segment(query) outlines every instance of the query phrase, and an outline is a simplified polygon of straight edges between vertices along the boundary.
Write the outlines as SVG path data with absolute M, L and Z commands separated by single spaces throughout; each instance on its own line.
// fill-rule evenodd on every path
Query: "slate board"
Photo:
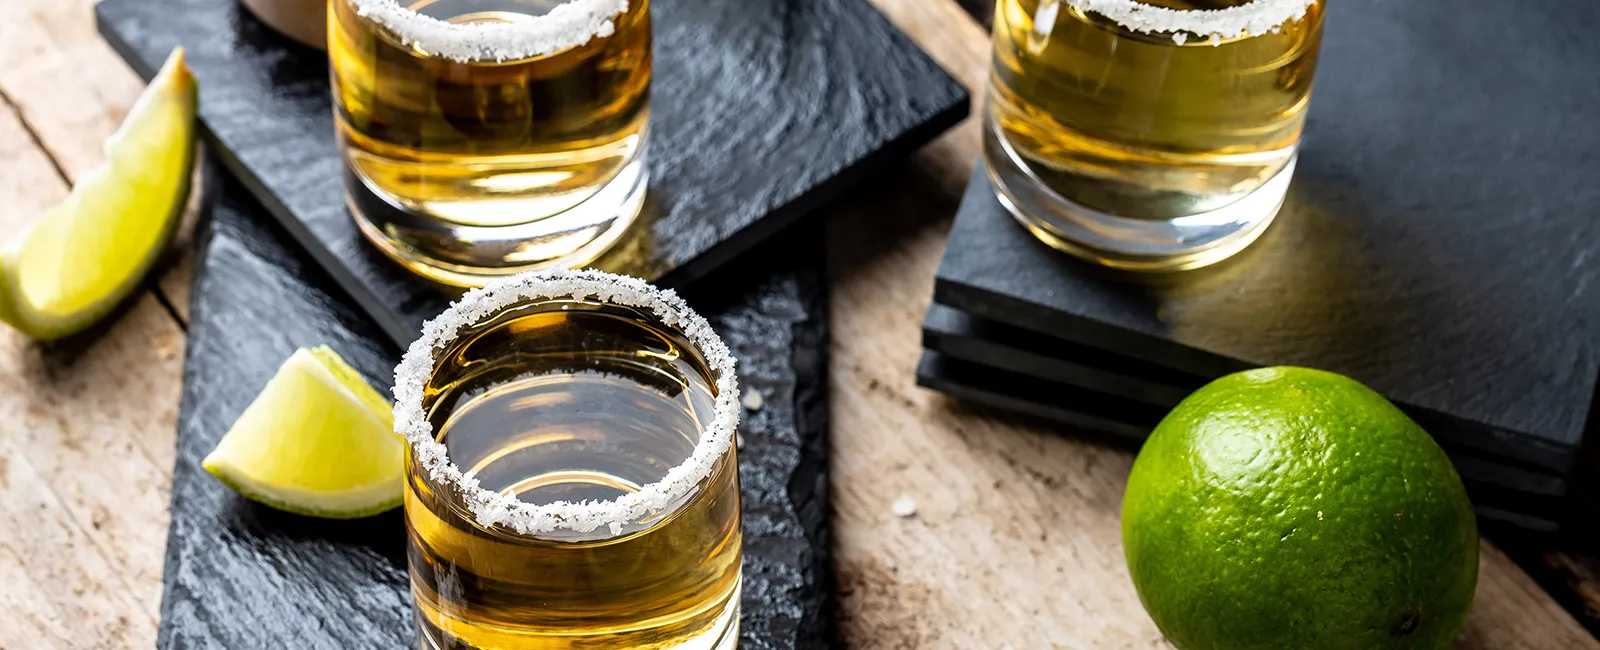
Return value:
M 794 222 L 872 172 L 910 152 L 966 117 L 968 92 L 864 0 L 655 0 L 652 6 L 656 48 L 650 137 L 650 196 L 638 227 L 595 265 L 676 287 L 686 287 Z M 447 304 L 442 291 L 389 261 L 361 237 L 346 211 L 334 138 L 326 56 L 272 32 L 232 0 L 106 0 L 95 9 L 102 34 L 139 73 L 149 78 L 174 45 L 186 47 L 201 89 L 203 130 L 226 166 L 396 342 L 409 343 L 423 321 Z
M 194 286 L 175 468 L 158 647 L 167 650 L 202 648 L 339 649 L 414 647 L 401 511 L 349 522 L 317 520 L 279 512 L 240 498 L 203 471 L 198 464 L 295 347 L 328 343 L 377 386 L 389 387 L 399 351 L 292 243 L 235 181 L 223 181 L 204 240 Z M 827 509 L 825 371 L 826 331 L 818 246 L 806 246 L 802 257 L 771 256 L 778 266 L 742 274 L 756 281 L 686 296 L 707 316 L 738 358 L 742 384 L 767 396 L 765 408 L 743 417 L 740 468 L 744 502 L 745 551 L 741 648 L 810 650 L 830 647 L 833 637 Z M 819 243 L 819 238 L 807 234 L 800 243 Z

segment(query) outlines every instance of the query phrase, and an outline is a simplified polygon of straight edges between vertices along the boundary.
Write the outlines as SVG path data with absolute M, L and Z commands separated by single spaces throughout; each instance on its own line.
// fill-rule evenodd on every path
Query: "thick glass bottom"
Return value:
M 1225 260 L 1254 242 L 1272 222 L 1281 207 L 1296 165 L 1294 158 L 1256 190 L 1222 207 L 1165 220 L 1122 217 L 1083 205 L 1054 192 L 1030 167 L 1030 162 L 1010 145 L 991 113 L 986 116 L 984 154 L 997 197 L 1014 218 L 1048 246 L 1101 265 L 1131 271 L 1176 271 L 1203 267 Z
M 481 286 L 497 278 L 529 270 L 578 267 L 590 263 L 611 247 L 635 221 L 644 204 L 648 178 L 646 149 L 642 146 L 634 157 L 589 197 L 554 214 L 537 216 L 550 205 L 546 197 L 508 198 L 485 197 L 476 208 L 469 203 L 450 206 L 456 219 L 420 211 L 381 190 L 346 165 L 345 182 L 348 206 L 362 234 L 387 256 L 416 273 L 437 282 L 464 287 Z M 477 208 L 497 218 L 475 221 L 506 225 L 463 225 L 461 216 Z M 525 221 L 510 223 L 500 215 L 533 214 Z

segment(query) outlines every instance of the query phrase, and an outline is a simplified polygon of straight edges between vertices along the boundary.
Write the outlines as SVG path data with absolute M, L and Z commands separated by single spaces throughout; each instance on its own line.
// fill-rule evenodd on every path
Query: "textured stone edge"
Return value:
M 802 436 L 800 461 L 789 477 L 788 494 L 791 505 L 802 522 L 813 557 L 811 561 L 813 587 L 822 600 L 800 623 L 802 638 L 796 639 L 796 647 L 829 648 L 838 646 L 837 607 L 830 521 L 828 387 L 828 318 L 824 268 L 819 261 L 816 274 L 798 274 L 798 292 L 807 318 L 791 326 L 793 354 L 789 365 L 795 372 L 794 427 Z M 815 355 L 817 359 L 803 359 L 802 355 Z

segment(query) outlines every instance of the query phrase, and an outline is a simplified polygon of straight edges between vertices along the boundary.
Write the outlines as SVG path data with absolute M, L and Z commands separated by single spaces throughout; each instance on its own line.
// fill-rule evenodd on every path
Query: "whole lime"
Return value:
M 1478 541 L 1473 510 L 1454 467 L 1430 435 L 1379 394 L 1348 377 L 1316 370 L 1280 366 L 1243 372 L 1217 379 L 1186 398 L 1158 425 L 1135 461 L 1123 504 L 1122 530 L 1127 562 L 1142 603 L 1167 638 L 1181 650 L 1444 649 L 1467 617 L 1476 586 Z

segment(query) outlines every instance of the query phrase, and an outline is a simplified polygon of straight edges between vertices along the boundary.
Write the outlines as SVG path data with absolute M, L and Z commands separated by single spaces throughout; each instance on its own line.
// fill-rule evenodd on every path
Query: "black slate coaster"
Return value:
M 676 287 L 686 286 L 794 222 L 866 175 L 912 150 L 962 119 L 968 111 L 968 93 L 864 0 L 655 0 L 652 7 L 656 46 L 650 154 L 650 197 L 635 234 L 594 265 Z M 424 321 L 448 302 L 439 290 L 387 260 L 362 238 L 346 211 L 334 141 L 326 56 L 273 33 L 232 0 L 106 0 L 96 8 L 101 31 L 138 72 L 149 77 L 174 46 L 185 46 L 202 91 L 201 116 L 205 131 L 224 163 L 355 300 L 398 342 L 408 343 Z
M 388 387 L 399 352 L 291 242 L 231 178 L 216 203 L 196 275 L 178 437 L 158 648 L 167 649 L 327 648 L 340 650 L 414 647 L 401 511 L 349 522 L 318 520 L 279 512 L 240 498 L 203 471 L 198 464 L 295 347 L 328 343 L 377 386 Z M 745 552 L 741 648 L 817 650 L 830 646 L 832 590 L 827 517 L 825 369 L 826 331 L 818 264 L 814 257 L 752 276 L 755 285 L 725 293 L 732 300 L 690 296 L 737 355 L 742 384 L 767 396 L 765 408 L 743 417 L 740 469 L 744 500 Z

